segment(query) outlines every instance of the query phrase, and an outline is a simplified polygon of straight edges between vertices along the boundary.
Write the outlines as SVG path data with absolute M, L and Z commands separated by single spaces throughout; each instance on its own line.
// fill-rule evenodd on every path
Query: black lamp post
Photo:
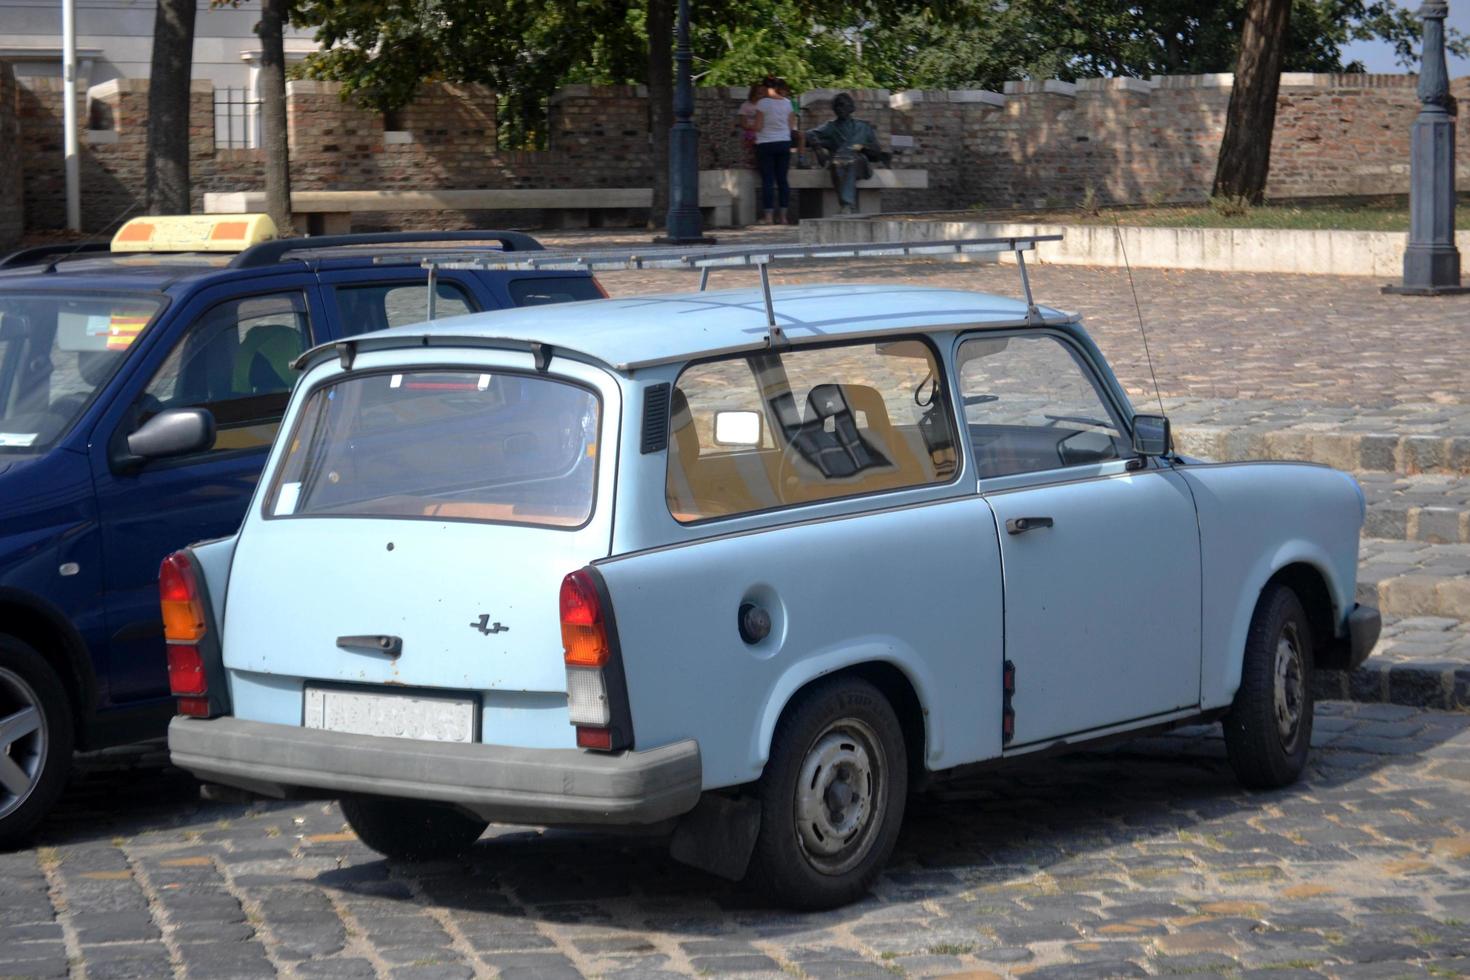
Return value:
M 1412 127 L 1411 146 L 1410 237 L 1404 256 L 1404 282 L 1385 287 L 1384 292 L 1415 295 L 1439 295 L 1470 291 L 1470 287 L 1461 287 L 1460 256 L 1455 244 L 1455 120 L 1449 109 L 1450 103 L 1444 45 L 1444 21 L 1448 12 L 1448 0 L 1426 0 L 1417 13 L 1423 23 L 1422 63 L 1417 92 L 1422 108 Z
M 666 234 L 654 240 L 659 244 L 678 245 L 714 244 L 715 239 L 703 235 L 702 216 L 699 205 L 698 130 L 693 120 L 694 100 L 692 77 L 692 55 L 689 36 L 689 0 L 679 0 L 675 60 L 676 83 L 673 104 L 674 121 L 670 131 L 669 176 L 669 208 L 666 219 Z

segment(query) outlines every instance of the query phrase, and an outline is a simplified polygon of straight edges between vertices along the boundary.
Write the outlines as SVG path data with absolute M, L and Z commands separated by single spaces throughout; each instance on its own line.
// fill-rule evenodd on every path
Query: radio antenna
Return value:
M 1150 351 L 1140 304 L 1119 222 L 1115 214 L 1113 219 L 1115 234 L 1124 263 L 1136 313 L 1150 375 L 1159 405 L 1161 415 L 1168 415 L 1165 410 Z

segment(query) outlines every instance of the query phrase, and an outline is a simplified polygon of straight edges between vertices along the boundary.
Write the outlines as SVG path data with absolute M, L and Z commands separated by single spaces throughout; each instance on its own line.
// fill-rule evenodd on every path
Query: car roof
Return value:
M 465 341 L 486 346 L 542 345 L 580 353 L 621 371 L 770 346 L 771 331 L 761 288 L 671 293 L 483 312 L 389 329 L 355 337 L 359 349 L 380 349 L 424 344 L 447 345 Z M 775 320 L 785 343 L 816 343 L 829 339 L 971 326 L 990 327 L 1033 324 L 1024 301 L 977 292 L 929 287 L 842 283 L 774 287 L 771 291 Z M 1044 324 L 1076 323 L 1076 315 L 1040 307 Z M 304 361 L 316 359 L 310 351 Z

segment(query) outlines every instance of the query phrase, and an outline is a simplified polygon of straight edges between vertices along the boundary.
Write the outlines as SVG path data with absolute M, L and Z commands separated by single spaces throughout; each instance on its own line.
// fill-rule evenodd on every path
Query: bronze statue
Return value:
M 856 106 L 851 96 L 846 92 L 836 95 L 832 107 L 837 118 L 805 134 L 807 145 L 815 149 L 818 163 L 829 170 L 843 214 L 856 213 L 857 181 L 871 177 L 873 161 L 886 166 L 892 155 L 882 149 L 873 125 L 853 117 Z

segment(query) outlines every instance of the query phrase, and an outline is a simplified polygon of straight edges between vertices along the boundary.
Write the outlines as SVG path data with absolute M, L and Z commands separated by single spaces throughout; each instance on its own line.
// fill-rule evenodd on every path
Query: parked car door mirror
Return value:
M 1172 440 L 1169 420 L 1164 415 L 1140 415 L 1133 416 L 1132 425 L 1132 448 L 1137 455 L 1143 457 L 1156 457 L 1168 454 L 1172 449 Z
M 216 434 L 215 420 L 211 412 L 201 408 L 177 408 L 165 410 L 154 416 L 127 437 L 127 446 L 130 454 L 142 461 L 207 451 L 213 446 Z
M 715 412 L 714 439 L 717 445 L 728 446 L 756 447 L 760 445 L 762 434 L 761 413 L 753 411 L 731 411 L 719 411 Z

